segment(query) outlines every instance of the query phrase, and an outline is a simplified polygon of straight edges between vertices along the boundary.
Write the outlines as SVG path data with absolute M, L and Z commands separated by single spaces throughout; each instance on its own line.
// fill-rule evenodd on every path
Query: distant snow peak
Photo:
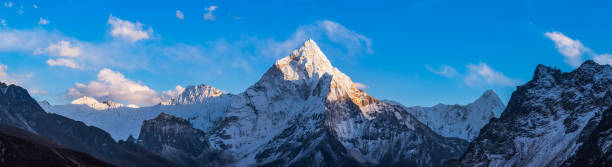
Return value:
M 117 108 L 124 107 L 124 105 L 120 103 L 109 100 L 107 100 L 100 102 L 94 98 L 93 97 L 83 96 L 83 97 L 76 99 L 71 102 L 71 104 L 80 105 L 85 105 L 97 110 L 104 110 L 113 108 Z M 131 105 L 132 108 L 137 107 L 136 105 Z
M 418 106 L 410 107 L 404 107 L 406 110 L 437 133 L 446 137 L 456 137 L 470 141 L 474 139 L 479 134 L 479 130 L 494 117 L 499 117 L 505 108 L 505 104 L 501 100 L 497 94 L 492 90 L 488 90 L 473 102 L 466 105 L 457 105 L 438 104 L 432 107 L 422 107 Z M 392 105 L 403 106 L 396 102 L 388 101 L 384 101 Z
M 188 86 L 181 91 L 177 96 L 170 99 L 168 101 L 162 102 L 162 105 L 167 105 L 188 104 L 199 104 L 204 103 L 209 100 L 213 98 L 218 97 L 224 94 L 223 92 L 211 86 L 201 84 L 199 85 L 192 85 Z
M 477 105 L 479 104 L 483 105 L 496 104 L 502 104 L 502 106 L 504 105 L 503 103 L 497 94 L 492 90 L 488 90 L 482 94 L 477 100 L 472 103 L 473 105 Z

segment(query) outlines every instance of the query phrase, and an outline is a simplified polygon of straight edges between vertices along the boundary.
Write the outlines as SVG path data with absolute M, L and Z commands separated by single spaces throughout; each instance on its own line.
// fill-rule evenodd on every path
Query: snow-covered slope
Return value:
M 404 109 L 410 113 L 437 133 L 446 137 L 458 137 L 470 141 L 477 136 L 481 128 L 488 123 L 490 119 L 497 115 L 501 114 L 505 107 L 505 105 L 494 91 L 488 90 L 474 102 L 466 105 L 453 105 L 439 104 L 432 107 L 422 107 L 418 106 L 412 107 L 404 107 Z M 398 105 L 402 105 L 398 103 L 390 102 L 390 104 Z
M 499 119 L 493 119 L 481 130 L 479 135 L 470 145 L 469 149 L 458 162 L 464 166 L 559 166 L 570 157 L 576 154 L 577 149 L 585 142 L 599 122 L 603 111 L 612 105 L 612 67 L 608 65 L 601 65 L 589 60 L 572 72 L 563 73 L 559 70 L 540 65 L 536 69 L 533 79 L 524 85 L 518 87 L 512 95 L 507 107 Z
M 88 96 L 86 102 L 74 104 L 58 105 L 53 106 L 46 103 L 39 103 L 46 112 L 58 114 L 73 119 L 81 121 L 88 125 L 99 127 L 109 133 L 116 140 L 127 139 L 128 136 L 138 136 L 142 125 L 143 121 L 154 118 L 162 112 L 163 112 L 189 120 L 194 127 L 207 132 L 214 124 L 220 120 L 234 95 L 230 94 L 224 94 L 213 96 L 208 96 L 204 98 L 201 96 L 194 96 L 194 99 L 190 100 L 186 98 L 185 94 L 194 93 L 188 88 L 198 88 L 194 86 L 188 86 L 186 90 L 180 95 L 182 102 L 189 102 L 188 104 L 174 105 L 159 105 L 135 108 L 121 106 L 116 108 L 110 107 L 98 107 L 107 105 L 98 105 L 108 103 L 100 103 Z M 76 100 L 84 101 L 85 97 Z M 209 90 L 217 90 L 214 88 L 209 88 Z
M 333 67 L 314 41 L 308 39 L 302 47 L 293 51 L 291 55 L 279 60 L 265 73 L 261 79 L 232 101 L 223 120 L 211 131 L 210 143 L 212 148 L 226 150 L 235 156 L 237 166 L 256 165 L 283 166 L 348 166 L 371 165 L 438 166 L 447 159 L 460 156 L 467 143 L 463 140 L 446 138 L 437 134 L 420 122 L 401 107 L 388 104 L 368 95 L 361 90 L 357 89 L 349 77 Z

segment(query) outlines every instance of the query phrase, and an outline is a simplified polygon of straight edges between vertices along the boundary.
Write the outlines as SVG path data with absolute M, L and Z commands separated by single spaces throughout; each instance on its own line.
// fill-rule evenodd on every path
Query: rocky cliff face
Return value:
M 601 120 L 593 132 L 583 140 L 583 143 L 573 156 L 569 158 L 562 166 L 608 166 L 612 165 L 612 107 L 604 112 L 601 116 Z
M 210 141 L 212 148 L 226 150 L 234 155 L 237 160 L 236 165 L 293 166 L 371 166 L 375 165 L 388 166 L 437 166 L 446 159 L 457 157 L 462 153 L 468 143 L 464 140 L 442 137 L 421 123 L 404 109 L 378 100 L 357 89 L 349 77 L 333 67 L 314 41 L 309 40 L 300 48 L 296 50 L 289 56 L 279 60 L 265 73 L 261 80 L 233 99 L 222 121 L 211 130 Z
M 559 166 L 571 157 L 575 155 L 579 148 L 585 144 L 600 122 L 604 110 L 612 106 L 612 68 L 608 65 L 600 65 L 592 61 L 588 61 L 572 72 L 563 73 L 559 70 L 539 65 L 532 80 L 526 84 L 518 87 L 512 95 L 507 107 L 499 119 L 494 119 L 481 130 L 479 135 L 470 145 L 467 151 L 458 162 L 465 166 Z
M 83 152 L 102 160 L 118 166 L 173 166 L 172 163 L 164 159 L 149 152 L 138 152 L 128 149 L 117 143 L 111 138 L 109 134 L 98 128 L 87 126 L 81 122 L 78 122 L 56 114 L 50 114 L 45 112 L 34 99 L 32 99 L 26 90 L 18 86 L 0 83 L 0 123 L 26 130 L 34 134 L 47 138 L 68 148 Z
M 162 113 L 153 119 L 144 121 L 140 134 L 136 143 L 142 146 L 148 150 L 172 161 L 181 166 L 214 166 L 227 165 L 232 159 L 220 151 L 209 150 L 208 141 L 204 132 L 198 129 L 193 128 L 190 122 L 184 119 L 169 115 L 165 113 Z

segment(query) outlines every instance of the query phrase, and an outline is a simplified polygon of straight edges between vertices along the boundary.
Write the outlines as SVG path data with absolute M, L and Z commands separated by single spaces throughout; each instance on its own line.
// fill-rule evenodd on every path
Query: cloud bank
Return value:
M 105 68 L 99 71 L 96 81 L 90 81 L 88 84 L 76 83 L 75 86 L 69 89 L 67 95 L 73 98 L 78 98 L 84 96 L 93 97 L 97 99 L 109 99 L 125 101 L 130 104 L 147 105 L 153 105 L 162 101 L 158 96 L 156 91 L 138 82 L 129 79 L 119 72 Z

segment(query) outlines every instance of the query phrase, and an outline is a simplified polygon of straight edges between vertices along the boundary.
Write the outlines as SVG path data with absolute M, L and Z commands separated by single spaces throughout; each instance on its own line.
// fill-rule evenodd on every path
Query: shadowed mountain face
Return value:
M 59 115 L 46 113 L 43 110 L 34 99 L 32 99 L 26 90 L 18 86 L 0 83 L 0 123 L 26 130 L 34 134 L 47 138 L 68 148 L 83 152 L 110 163 L 119 166 L 173 166 L 172 163 L 158 156 L 143 150 L 132 150 L 125 146 L 114 141 L 109 134 L 98 128 L 87 126 L 81 122 L 75 121 Z
M 205 134 L 202 130 L 193 128 L 190 122 L 184 119 L 169 115 L 165 113 L 162 113 L 153 119 L 144 121 L 137 143 L 148 150 L 174 162 L 175 163 L 181 166 L 226 166 L 232 161 L 230 156 L 225 154 L 221 151 L 217 150 L 210 150 L 208 144 Z
M 84 153 L 65 148 L 54 142 L 21 129 L 4 125 L 0 125 L 0 151 L 0 166 L 62 166 L 71 167 L 84 166 L 101 167 L 114 166 Z
M 593 132 L 585 139 L 583 145 L 577 150 L 575 155 L 569 158 L 562 166 L 608 166 L 612 165 L 612 106 L 601 115 L 601 120 Z
M 603 112 L 612 105 L 612 67 L 608 65 L 600 65 L 592 61 L 588 61 L 572 72 L 563 73 L 556 69 L 539 65 L 532 80 L 526 84 L 518 87 L 512 95 L 507 107 L 499 119 L 494 119 L 481 130 L 479 135 L 470 145 L 467 151 L 457 163 L 466 166 L 559 166 L 572 157 L 576 156 L 575 161 L 583 160 L 579 148 L 583 147 L 588 150 L 588 145 L 602 139 L 607 140 L 605 131 L 598 130 L 600 124 L 605 129 L 607 125 L 605 121 L 608 114 Z M 591 137 L 597 132 L 605 138 Z M 608 150 L 602 150 L 605 154 Z

